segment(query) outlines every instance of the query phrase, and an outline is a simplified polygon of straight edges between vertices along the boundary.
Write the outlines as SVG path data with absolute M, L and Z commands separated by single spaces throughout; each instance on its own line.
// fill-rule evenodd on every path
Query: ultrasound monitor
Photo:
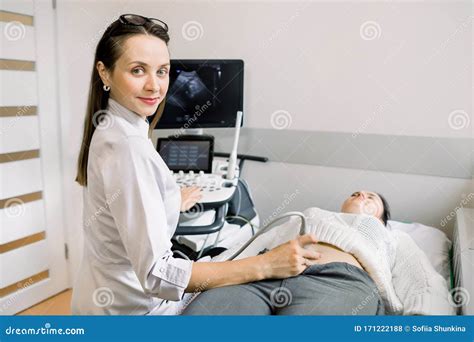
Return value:
M 157 150 L 171 171 L 177 172 L 181 170 L 185 172 L 193 171 L 197 172 L 202 171 L 206 173 L 212 172 L 212 166 L 214 137 L 206 135 L 198 136 L 185 135 L 177 137 L 158 138 Z
M 170 82 L 164 111 L 155 128 L 160 129 L 193 129 L 208 128 L 231 127 L 235 126 L 237 111 L 243 111 L 243 94 L 244 64 L 242 60 L 182 60 L 172 59 L 170 73 Z M 149 118 L 150 123 L 154 118 Z

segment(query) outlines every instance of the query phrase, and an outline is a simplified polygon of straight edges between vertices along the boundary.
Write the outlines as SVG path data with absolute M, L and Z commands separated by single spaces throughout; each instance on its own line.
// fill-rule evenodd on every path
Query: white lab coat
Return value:
M 142 118 L 110 98 L 107 114 L 95 130 L 90 146 L 88 164 L 88 184 L 83 191 L 84 210 L 83 214 L 84 240 L 83 257 L 73 289 L 72 314 L 132 314 L 136 315 L 155 314 L 175 314 L 191 277 L 192 261 L 173 258 L 171 251 L 171 238 L 176 230 L 181 199 L 179 188 L 166 165 L 156 151 L 148 135 L 149 124 Z

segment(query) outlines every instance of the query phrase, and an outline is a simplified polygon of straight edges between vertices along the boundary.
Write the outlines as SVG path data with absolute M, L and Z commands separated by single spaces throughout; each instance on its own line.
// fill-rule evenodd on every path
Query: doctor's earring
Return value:
M 110 86 L 108 86 L 104 84 L 103 86 L 103 90 L 107 92 L 110 91 Z

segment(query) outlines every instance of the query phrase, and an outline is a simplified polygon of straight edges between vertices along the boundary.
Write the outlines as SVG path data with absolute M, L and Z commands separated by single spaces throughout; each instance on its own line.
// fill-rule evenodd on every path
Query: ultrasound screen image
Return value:
M 169 90 L 167 102 L 167 110 L 170 110 L 174 112 L 181 112 L 183 116 L 178 116 L 177 119 L 182 122 L 188 120 L 192 113 L 193 113 L 204 104 L 207 104 L 215 107 L 215 99 L 213 95 L 216 91 L 218 78 L 213 69 L 207 69 L 205 70 L 200 70 L 200 74 L 195 71 L 179 71 L 176 79 Z M 211 87 L 212 90 L 207 89 Z
M 170 83 L 167 95 L 165 108 L 156 128 L 194 128 L 217 127 L 234 127 L 237 111 L 242 111 L 243 103 L 243 62 L 239 60 L 221 60 L 197 61 L 171 60 Z

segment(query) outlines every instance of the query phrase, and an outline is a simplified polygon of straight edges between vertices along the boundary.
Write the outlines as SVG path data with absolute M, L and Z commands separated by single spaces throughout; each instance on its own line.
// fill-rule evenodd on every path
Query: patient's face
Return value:
M 358 191 L 353 193 L 350 197 L 345 200 L 340 211 L 344 213 L 364 214 L 371 215 L 381 219 L 383 214 L 384 209 L 382 200 L 376 193 L 368 191 Z

